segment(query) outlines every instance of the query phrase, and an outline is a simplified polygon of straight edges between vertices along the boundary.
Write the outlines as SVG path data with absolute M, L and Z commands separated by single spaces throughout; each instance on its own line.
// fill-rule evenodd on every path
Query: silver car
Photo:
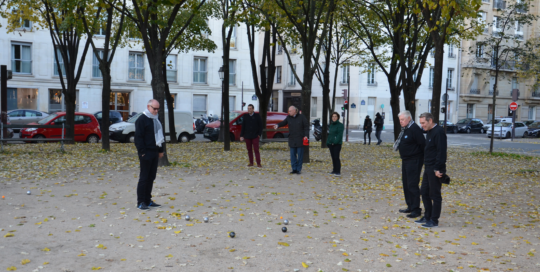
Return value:
M 11 124 L 16 125 L 25 125 L 29 123 L 36 122 L 50 115 L 47 113 L 35 110 L 27 109 L 17 109 L 15 110 L 8 111 L 8 116 L 10 119 Z

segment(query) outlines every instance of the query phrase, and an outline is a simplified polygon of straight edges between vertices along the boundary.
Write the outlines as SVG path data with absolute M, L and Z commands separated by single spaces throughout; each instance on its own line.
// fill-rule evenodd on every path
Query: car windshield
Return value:
M 41 125 L 45 125 L 47 123 L 51 120 L 57 117 L 57 114 L 52 114 L 38 121 L 37 123 Z
M 470 122 L 470 119 L 464 119 L 460 120 L 457 124 L 466 124 Z
M 136 121 L 143 113 L 141 113 L 143 112 L 139 113 L 127 120 L 129 121 L 126 122 L 131 123 L 135 123 Z
M 529 128 L 540 128 L 540 122 L 533 122 L 535 123 L 531 123 L 528 127 Z
M 501 123 L 495 124 L 495 127 L 509 127 L 513 124 L 506 122 L 499 122 Z
M 229 120 L 231 121 L 238 117 L 241 113 L 235 112 L 230 112 L 229 115 Z

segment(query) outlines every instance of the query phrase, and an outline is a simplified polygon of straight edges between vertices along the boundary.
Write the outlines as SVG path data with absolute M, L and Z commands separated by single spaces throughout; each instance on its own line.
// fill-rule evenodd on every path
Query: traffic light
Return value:
M 347 100 L 348 98 L 348 93 L 347 89 L 342 89 L 342 96 L 344 100 Z
M 347 110 L 349 109 L 348 101 L 346 99 L 344 102 L 344 109 Z
M 441 107 L 441 113 L 445 113 L 446 112 L 446 108 L 445 107 Z
M 509 107 L 508 109 L 508 115 L 506 116 L 513 116 L 513 112 L 512 109 L 511 111 Z

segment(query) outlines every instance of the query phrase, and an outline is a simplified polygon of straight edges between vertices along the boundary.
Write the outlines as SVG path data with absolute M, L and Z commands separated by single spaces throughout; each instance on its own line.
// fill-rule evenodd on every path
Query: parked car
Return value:
M 135 139 L 135 121 L 144 113 L 139 113 L 126 121 L 114 124 L 109 127 L 109 135 L 110 139 L 121 142 L 128 143 L 134 143 Z M 175 110 L 174 113 L 175 128 L 176 132 L 176 136 L 179 142 L 188 142 L 196 138 L 193 128 L 193 124 L 192 122 L 193 118 L 191 112 Z M 169 133 L 168 111 L 165 111 L 165 133 Z M 165 135 L 165 140 L 169 141 L 170 137 Z
M 531 137 L 540 137 L 540 121 L 536 121 L 532 123 L 528 126 L 528 136 Z
M 231 141 L 239 140 L 241 131 L 241 127 L 244 115 L 248 113 L 247 111 L 230 111 L 229 121 L 230 119 L 229 129 L 230 137 Z M 207 124 L 203 132 L 204 138 L 209 139 L 212 141 L 217 141 L 219 137 L 220 121 L 214 121 L 213 123 Z M 266 129 L 272 129 L 273 125 L 277 124 L 285 119 L 288 113 L 272 112 L 267 112 L 267 120 Z M 281 138 L 288 137 L 288 131 L 271 131 L 267 133 L 267 138 Z M 288 126 L 284 127 L 288 129 Z
M 493 132 L 493 136 L 496 137 L 504 138 L 508 138 L 512 137 L 512 123 L 510 122 L 498 122 L 500 123 L 496 124 Z M 529 135 L 528 134 L 528 129 L 526 125 L 522 122 L 515 122 L 515 137 L 520 136 L 524 138 Z M 490 128 L 487 132 L 487 137 L 491 137 L 492 133 L 491 129 Z
M 31 123 L 36 122 L 50 115 L 47 113 L 35 110 L 27 109 L 15 109 L 17 110 L 12 110 L 7 113 L 10 120 L 13 125 L 25 125 Z M 19 131 L 21 129 L 17 128 L 12 129 L 15 131 Z
M 456 125 L 454 123 L 447 121 L 446 123 L 447 129 L 447 133 L 458 133 L 458 129 Z M 441 127 L 444 127 L 444 121 L 443 120 L 438 122 Z
M 108 126 L 112 125 L 113 124 L 119 123 L 123 121 L 123 118 L 121 113 L 117 111 L 110 110 L 109 113 L 109 122 Z M 103 116 L 102 111 L 98 111 L 93 114 L 96 118 L 97 119 L 100 126 L 100 129 L 103 130 L 102 117 Z
M 529 126 L 529 125 L 535 122 L 538 122 L 534 120 L 527 120 L 522 122 L 527 126 L 528 128 Z
M 484 133 L 483 123 L 480 119 L 474 118 L 468 118 L 460 120 L 456 123 L 457 129 L 458 127 L 458 132 L 463 133 L 468 133 L 475 132 Z
M 75 112 L 74 120 L 75 126 L 74 140 L 78 142 L 98 143 L 101 138 L 101 132 L 98 121 L 92 114 L 79 112 Z M 62 138 L 62 128 L 24 128 L 26 129 L 21 129 L 20 138 L 43 138 L 45 143 L 47 138 Z M 37 122 L 31 123 L 28 125 L 60 125 L 66 123 L 66 112 L 56 112 Z

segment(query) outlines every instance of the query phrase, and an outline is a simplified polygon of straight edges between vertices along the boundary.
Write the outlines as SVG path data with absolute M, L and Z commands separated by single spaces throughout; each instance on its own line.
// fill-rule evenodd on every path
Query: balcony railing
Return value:
M 536 97 L 540 98 L 540 91 L 536 91 L 531 93 L 531 97 Z
M 480 89 L 470 89 L 470 92 L 468 93 L 478 95 L 480 94 Z
M 454 58 L 457 56 L 453 53 L 449 53 L 448 56 L 450 58 Z
M 493 95 L 494 91 L 495 90 L 489 90 L 489 95 Z M 496 91 L 496 96 L 500 95 L 499 94 L 499 91 Z

